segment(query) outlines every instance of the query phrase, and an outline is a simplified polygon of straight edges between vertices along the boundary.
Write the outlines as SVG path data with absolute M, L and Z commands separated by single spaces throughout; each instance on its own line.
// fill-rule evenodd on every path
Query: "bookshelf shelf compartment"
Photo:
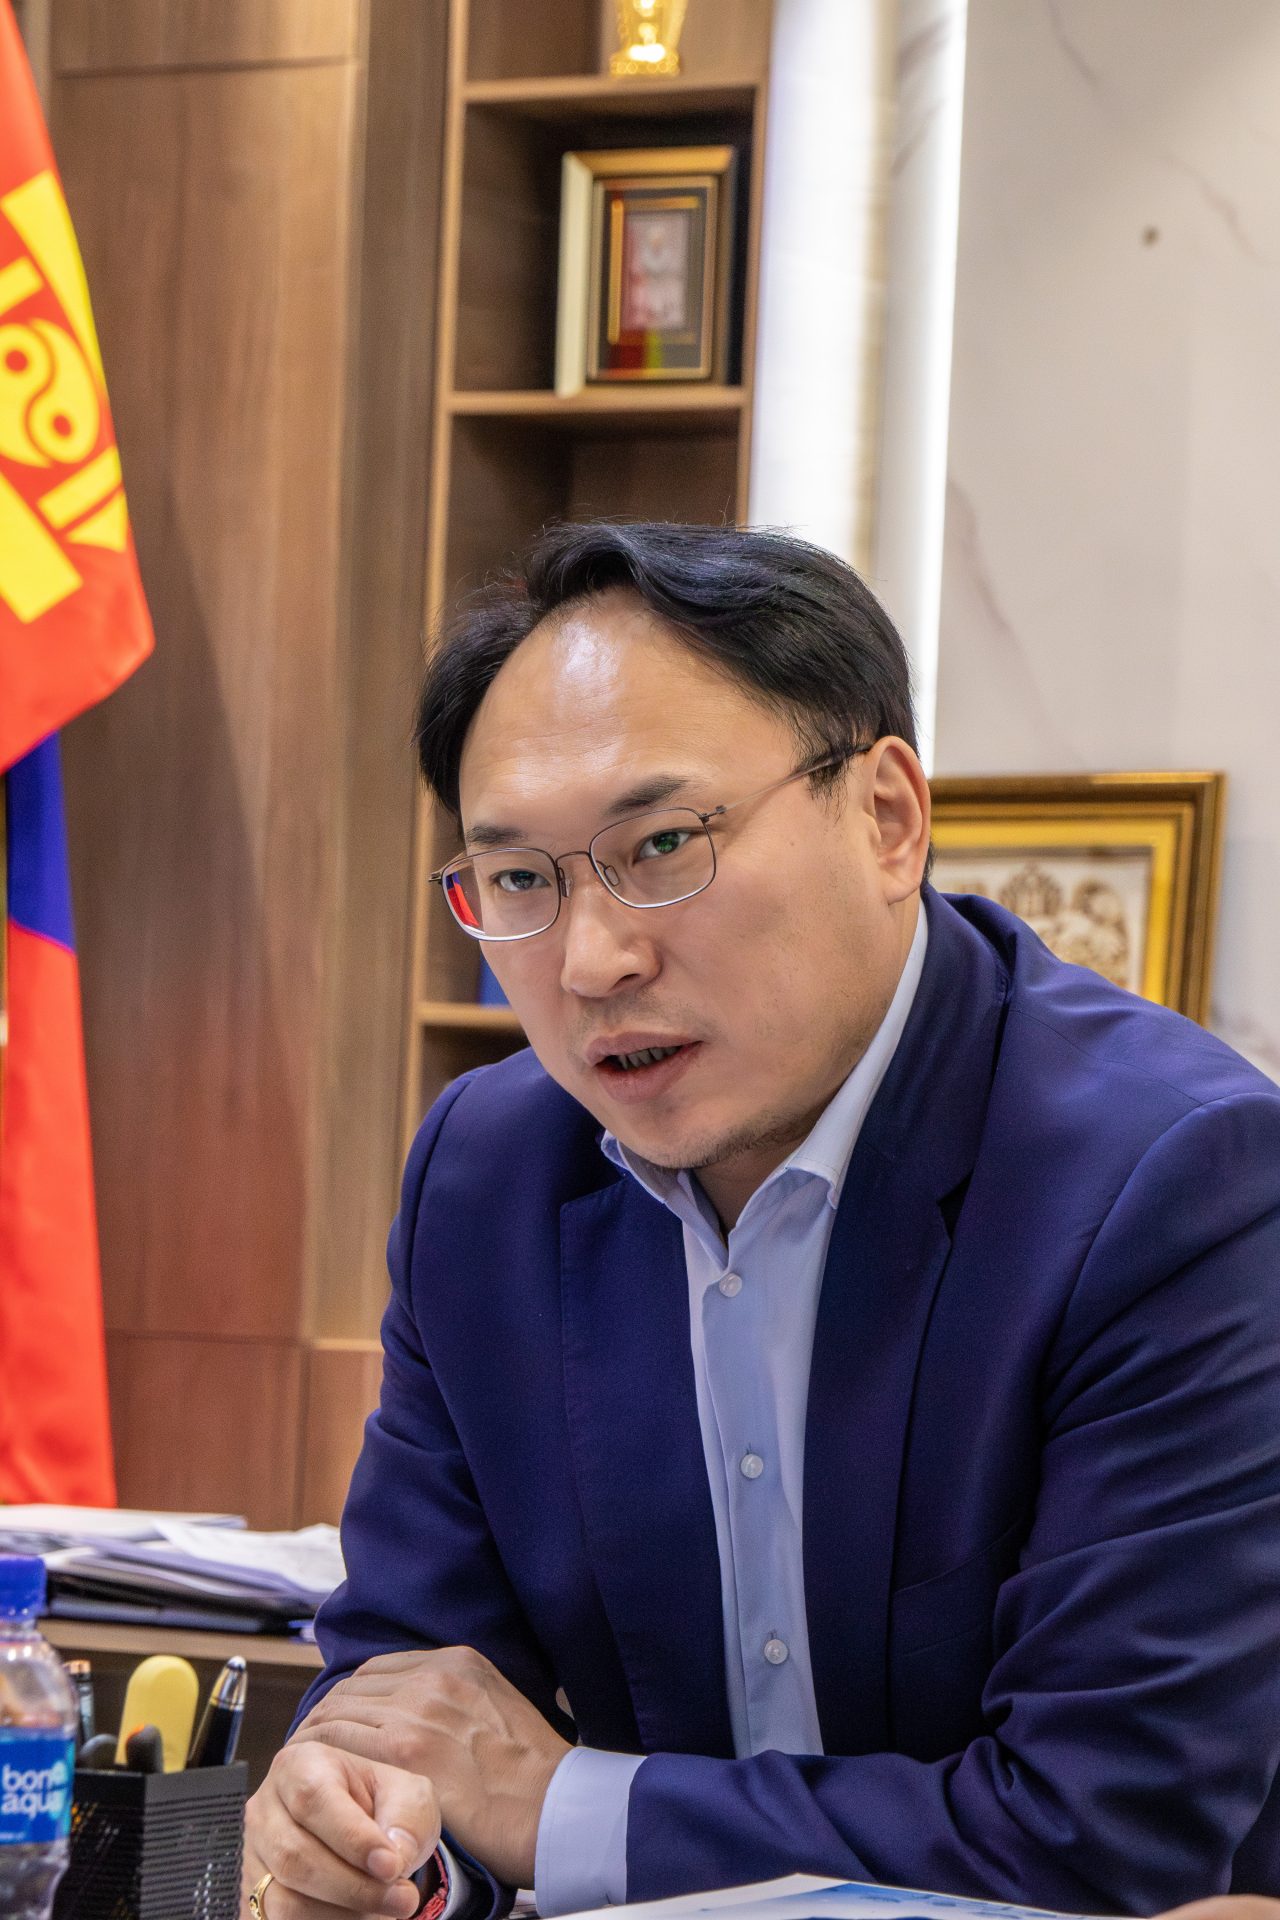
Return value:
M 593 517 L 721 524 L 746 518 L 749 475 L 765 117 L 772 0 L 697 0 L 685 22 L 678 79 L 616 80 L 605 71 L 615 42 L 616 0 L 558 0 L 555 7 L 530 6 L 528 0 L 449 0 L 450 57 L 437 321 L 437 407 L 431 447 L 425 615 L 429 632 L 460 596 L 512 563 L 542 527 L 559 520 Z M 729 320 L 730 350 L 724 384 L 597 385 L 565 397 L 553 392 L 562 155 L 578 149 L 729 144 L 738 152 L 736 226 Z M 523 1047 L 524 1034 L 510 1009 L 478 1004 L 479 958 L 427 876 L 457 849 L 456 825 L 424 799 L 417 822 L 403 1120 L 406 1147 L 426 1109 L 452 1077 Z
M 562 156 L 569 150 L 655 146 L 732 146 L 737 153 L 739 178 L 728 380 L 741 380 L 748 216 L 757 118 L 737 94 L 677 88 L 669 99 L 662 88 L 666 113 L 654 115 L 656 95 L 631 92 L 608 98 L 610 111 L 604 114 L 594 93 L 579 106 L 562 98 L 536 118 L 493 104 L 471 104 L 459 112 L 456 348 L 442 385 L 456 392 L 551 390 L 554 372 Z
M 508 1034 L 522 1038 L 523 1030 L 515 1013 L 506 1007 L 464 1002 L 424 1001 L 419 1004 L 418 1017 L 423 1027 L 489 1034 Z
M 661 122 L 670 117 L 693 113 L 750 114 L 754 90 L 752 82 L 697 83 L 682 79 L 662 81 L 616 80 L 602 75 L 471 81 L 463 91 L 467 106 L 499 109 L 528 119 L 558 122 L 588 114 L 609 117 L 642 114 L 646 120 Z
M 591 386 L 567 397 L 545 389 L 455 391 L 446 402 L 453 418 L 534 419 L 561 434 L 588 434 L 609 428 L 675 435 L 734 427 L 745 405 L 743 388 L 690 384 L 634 387 Z

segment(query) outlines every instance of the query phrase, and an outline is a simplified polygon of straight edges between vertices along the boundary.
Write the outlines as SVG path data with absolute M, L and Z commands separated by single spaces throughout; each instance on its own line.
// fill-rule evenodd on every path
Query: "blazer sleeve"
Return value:
M 437 1101 L 416 1139 L 406 1164 L 399 1211 L 387 1245 L 392 1294 L 382 1322 L 383 1374 L 379 1406 L 369 1419 L 340 1525 L 347 1578 L 320 1610 L 315 1630 L 326 1664 L 301 1700 L 294 1729 L 331 1686 L 376 1654 L 411 1649 L 465 1644 L 482 1652 L 561 1731 L 569 1725 L 554 1702 L 555 1681 L 501 1564 L 455 1429 L 424 1349 L 412 1298 L 413 1279 L 426 1259 L 418 1244 L 427 1174 L 451 1108 L 465 1093 L 469 1076 L 462 1076 Z M 506 1909 L 511 1894 L 487 1876 L 490 1912 Z M 456 1859 L 473 1872 L 483 1872 L 451 1841 Z
M 1018 1568 L 999 1591 L 981 1734 L 965 1749 L 933 1763 L 888 1753 L 797 1758 L 772 1751 L 736 1761 L 659 1753 L 644 1760 L 630 1789 L 627 1898 L 635 1901 L 803 1871 L 1070 1909 L 1147 1913 L 1232 1886 L 1235 1855 L 1257 1821 L 1280 1766 L 1280 1099 L 1253 1094 L 1196 1108 L 1164 1132 L 1132 1172 L 1088 1249 L 1043 1372 L 1041 1479 L 1034 1521 Z M 1247 1890 L 1280 1893 L 1280 1842 L 1267 1869 L 1277 1880 Z

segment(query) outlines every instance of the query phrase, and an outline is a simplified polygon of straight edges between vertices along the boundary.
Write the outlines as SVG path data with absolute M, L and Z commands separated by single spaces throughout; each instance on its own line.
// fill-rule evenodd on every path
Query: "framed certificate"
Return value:
M 729 147 L 572 152 L 563 157 L 556 385 L 560 393 L 576 392 L 585 383 L 621 381 L 724 381 L 726 364 L 733 237 L 735 150 Z

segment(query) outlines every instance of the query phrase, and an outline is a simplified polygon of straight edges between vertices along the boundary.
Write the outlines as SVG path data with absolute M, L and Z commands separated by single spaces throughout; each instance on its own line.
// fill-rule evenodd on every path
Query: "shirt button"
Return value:
M 764 1470 L 764 1461 L 759 1455 L 752 1452 L 748 1452 L 742 1456 L 739 1464 L 742 1476 L 749 1480 L 754 1480 L 760 1477 Z
M 785 1663 L 789 1656 L 789 1649 L 785 1642 L 776 1637 L 771 1637 L 764 1645 L 763 1651 L 766 1661 L 775 1666 Z
M 718 1288 L 722 1295 L 729 1298 L 733 1298 L 741 1291 L 742 1285 L 741 1275 L 730 1272 L 724 1275 L 718 1283 Z

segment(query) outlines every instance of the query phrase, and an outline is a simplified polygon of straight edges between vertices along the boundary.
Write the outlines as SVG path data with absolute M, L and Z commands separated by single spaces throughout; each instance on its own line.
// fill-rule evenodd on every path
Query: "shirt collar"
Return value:
M 798 1147 L 757 1190 L 758 1194 L 791 1171 L 814 1176 L 826 1184 L 829 1206 L 838 1207 L 847 1171 L 863 1122 L 901 1038 L 920 983 L 927 945 L 927 916 L 922 898 L 912 942 L 890 1006 L 865 1052 Z M 704 1217 L 709 1206 L 686 1171 L 658 1167 L 620 1142 L 608 1129 L 601 1138 L 601 1149 L 609 1160 L 636 1179 L 654 1197 L 684 1217 L 690 1201 Z

